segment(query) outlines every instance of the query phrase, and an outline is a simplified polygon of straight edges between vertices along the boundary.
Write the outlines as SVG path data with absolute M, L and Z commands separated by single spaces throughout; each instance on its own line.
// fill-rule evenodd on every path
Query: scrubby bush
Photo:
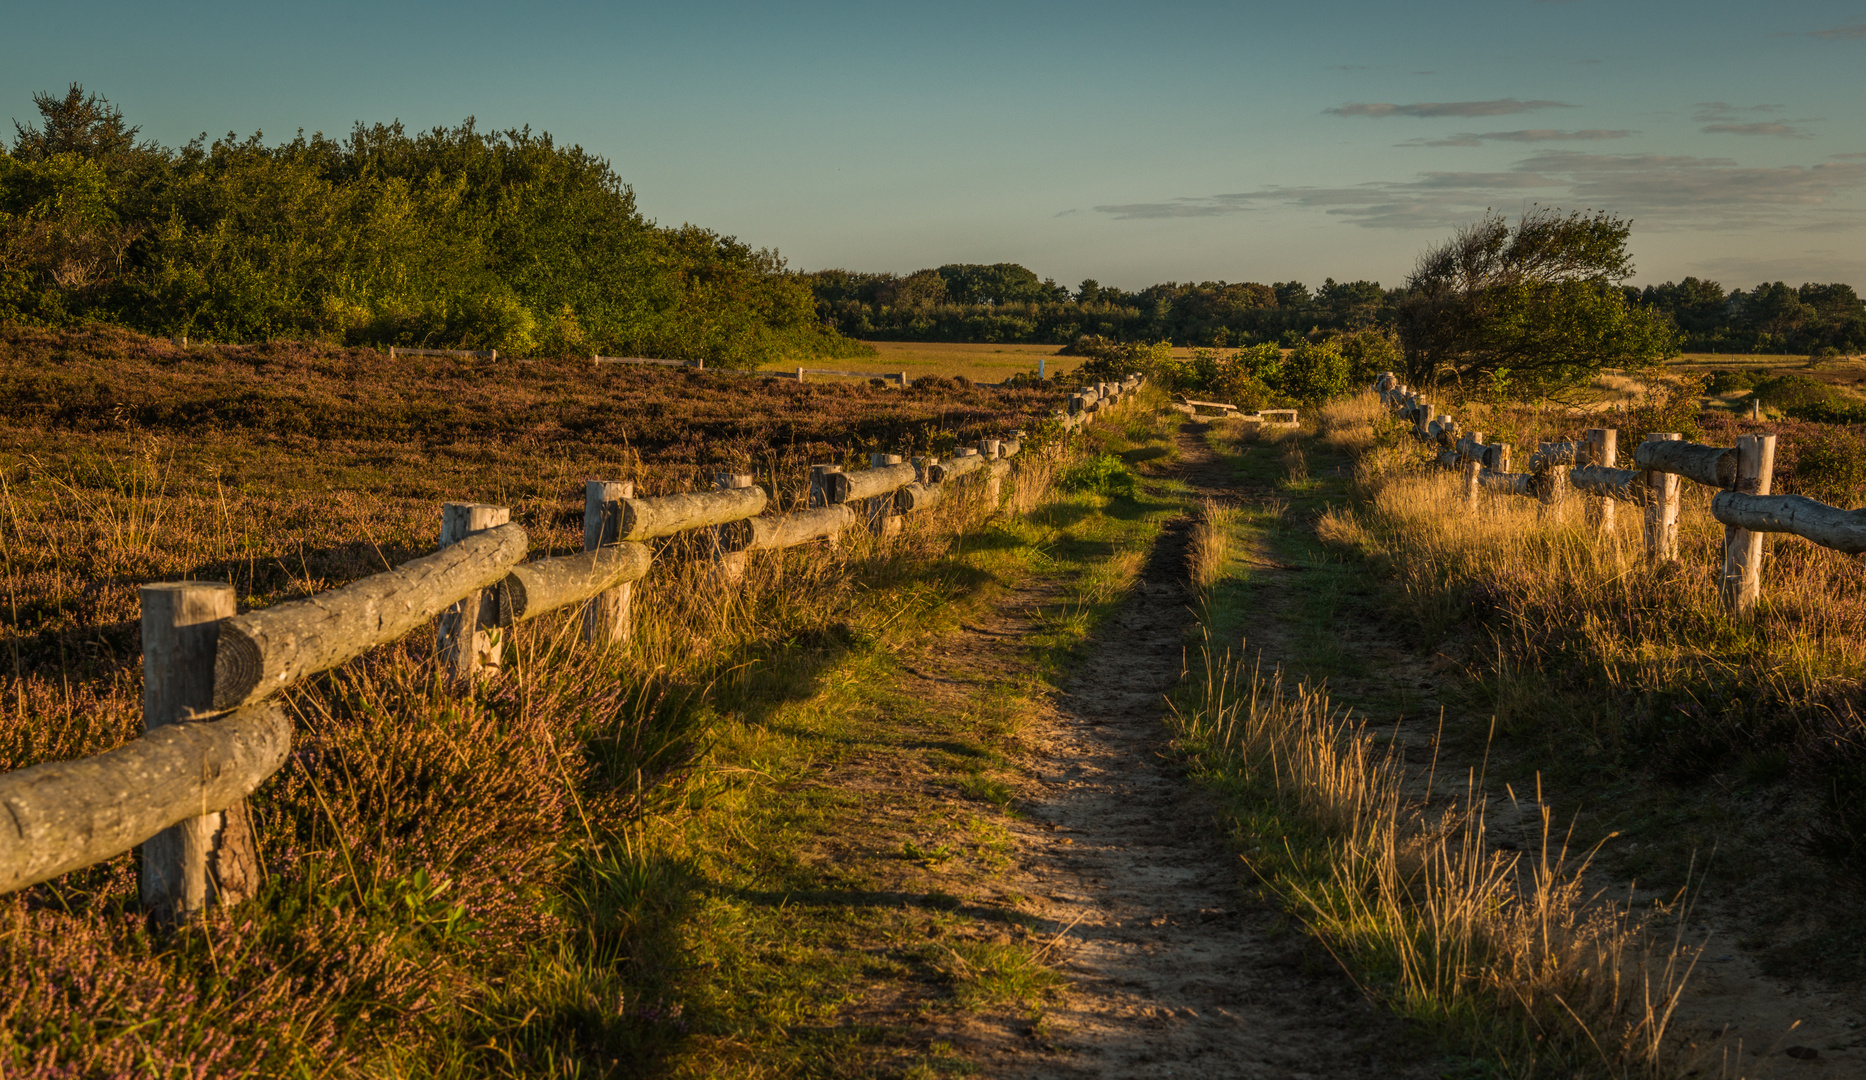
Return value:
M 1346 393 L 1350 385 L 1351 370 L 1349 361 L 1343 354 L 1337 340 L 1327 340 L 1315 343 L 1305 342 L 1284 359 L 1281 390 L 1289 397 L 1304 404 L 1315 404 Z
M 1866 443 L 1859 434 L 1842 428 L 1830 428 L 1799 446 L 1795 467 L 1795 482 L 1801 493 L 1841 506 L 1853 506 L 1862 488 L 1866 488 Z

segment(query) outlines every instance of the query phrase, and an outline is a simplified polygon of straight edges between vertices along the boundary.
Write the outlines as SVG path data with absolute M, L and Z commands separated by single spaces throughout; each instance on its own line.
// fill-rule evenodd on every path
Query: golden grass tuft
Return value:
M 1224 576 L 1230 552 L 1230 533 L 1239 513 L 1238 507 L 1207 498 L 1201 501 L 1192 529 L 1188 554 L 1190 576 L 1196 588 L 1202 593 L 1208 593 Z
M 1459 1034 L 1493 1054 L 1512 1075 L 1648 1077 L 1681 1075 L 1690 1063 L 1678 1058 L 1666 1032 L 1697 955 L 1678 935 L 1656 943 L 1639 914 L 1587 892 L 1583 878 L 1591 853 L 1572 852 L 1540 802 L 1541 850 L 1533 855 L 1496 851 L 1486 835 L 1487 804 L 1474 777 L 1461 799 L 1440 801 L 1359 723 L 1332 707 L 1325 691 L 1306 685 L 1286 686 L 1279 671 L 1269 674 L 1209 649 L 1174 717 L 1181 743 L 1199 768 L 1243 790 L 1240 837 L 1283 837 L 1279 843 L 1258 841 L 1244 857 L 1349 968 L 1366 974 L 1365 990 L 1397 1011 Z

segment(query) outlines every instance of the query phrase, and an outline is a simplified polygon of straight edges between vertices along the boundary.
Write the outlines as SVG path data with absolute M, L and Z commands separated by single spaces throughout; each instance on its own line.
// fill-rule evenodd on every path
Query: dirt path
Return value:
M 1189 520 L 1171 522 L 1152 551 L 1127 605 L 1102 633 L 1099 648 L 1041 721 L 1034 737 L 1039 776 L 1022 791 L 1025 817 L 1013 827 L 1016 866 L 1003 881 L 1025 911 L 1058 928 L 1048 957 L 1068 978 L 1039 1029 L 1003 1017 L 973 1016 L 943 1034 L 994 1077 L 1424 1077 L 1438 1074 L 1400 1022 L 1372 1007 L 1325 953 L 1301 932 L 1280 925 L 1274 909 L 1250 898 L 1237 856 L 1227 848 L 1213 811 L 1167 756 L 1161 697 L 1180 680 L 1187 631 L 1194 623 L 1184 569 Z M 920 672 L 931 692 L 944 671 L 975 674 L 1014 661 L 1018 637 L 1046 596 L 1024 592 L 1007 598 L 990 619 Z M 1202 495 L 1223 492 L 1227 472 L 1205 448 L 1196 427 L 1188 424 L 1177 437 L 1186 480 Z

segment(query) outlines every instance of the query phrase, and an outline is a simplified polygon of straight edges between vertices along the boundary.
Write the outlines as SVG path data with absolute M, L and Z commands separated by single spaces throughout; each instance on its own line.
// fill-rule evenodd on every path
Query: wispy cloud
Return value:
M 1866 21 L 1810 32 L 1808 36 L 1829 40 L 1840 40 L 1866 38 Z
M 1216 217 L 1254 209 L 1249 202 L 1249 196 L 1220 195 L 1200 198 L 1177 198 L 1163 202 L 1098 205 L 1092 208 L 1097 212 L 1110 215 L 1118 220 Z
M 1349 103 L 1325 111 L 1330 114 L 1345 116 L 1384 117 L 1396 116 L 1417 117 L 1471 117 L 1513 114 L 1549 108 L 1573 108 L 1569 103 L 1545 100 L 1522 100 L 1509 98 L 1488 101 L 1397 103 Z
M 1769 121 L 1765 122 L 1733 123 L 1711 123 L 1699 129 L 1703 134 L 1728 134 L 1798 138 L 1810 137 L 1810 133 L 1787 123 Z
M 1554 141 L 1595 141 L 1625 138 L 1634 135 L 1635 131 L 1623 129 L 1589 129 L 1570 131 L 1551 129 L 1521 129 L 1512 131 L 1477 133 L 1461 133 L 1437 140 L 1413 139 L 1395 145 L 1399 146 L 1462 147 L 1476 146 L 1485 141 L 1520 142 L 1528 143 Z
M 1786 122 L 1781 120 L 1744 119 L 1748 117 L 1778 113 L 1785 107 L 1780 104 L 1763 104 L 1748 106 L 1738 106 L 1719 101 L 1697 103 L 1692 118 L 1704 124 L 1700 129 L 1701 133 L 1791 138 L 1807 138 L 1811 132 L 1794 125 L 1805 121 Z
M 1739 119 L 1746 115 L 1775 113 L 1783 110 L 1785 106 L 1781 104 L 1761 104 L 1749 106 L 1738 106 L 1719 101 L 1697 103 L 1694 107 L 1693 119 L 1701 122 L 1730 121 Z
M 1096 211 L 1123 219 L 1217 217 L 1280 205 L 1320 210 L 1370 228 L 1438 229 L 1465 222 L 1489 208 L 1525 201 L 1608 210 L 1640 219 L 1643 226 L 1664 229 L 1804 228 L 1830 230 L 1862 223 L 1847 201 L 1866 188 L 1866 155 L 1809 166 L 1744 167 L 1729 159 L 1647 154 L 1599 154 L 1552 149 L 1520 160 L 1503 172 L 1427 172 L 1408 180 L 1382 181 L 1342 187 L 1279 187 L 1202 197 L 1096 207 Z

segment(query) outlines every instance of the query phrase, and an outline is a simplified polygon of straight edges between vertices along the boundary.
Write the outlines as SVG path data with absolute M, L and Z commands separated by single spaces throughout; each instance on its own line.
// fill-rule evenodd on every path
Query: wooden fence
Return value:
M 1415 438 L 1439 447 L 1434 463 L 1464 473 L 1464 493 L 1474 511 L 1485 492 L 1532 497 L 1552 507 L 1575 495 L 1592 498 L 1589 507 L 1595 527 L 1606 534 L 1616 529 L 1615 506 L 1622 502 L 1642 508 L 1647 558 L 1659 563 L 1677 558 L 1682 482 L 1686 480 L 1717 490 L 1709 505 L 1714 518 L 1726 527 L 1718 592 L 1726 611 L 1749 614 L 1759 599 L 1763 533 L 1788 533 L 1851 555 L 1866 552 L 1866 510 L 1844 510 L 1802 496 L 1771 494 L 1776 435 L 1741 435 L 1733 448 L 1688 443 L 1676 432 L 1647 433 L 1631 454 L 1632 469 L 1622 469 L 1616 429 L 1589 428 L 1581 439 L 1541 443 L 1528 460 L 1528 473 L 1511 473 L 1511 446 L 1486 441 L 1484 432 L 1464 432 L 1457 421 L 1387 371 L 1373 388 L 1394 416 L 1408 423 Z
M 231 585 L 207 582 L 156 583 L 141 587 L 145 735 L 97 757 L 39 765 L 0 775 L 0 801 L 11 827 L 0 829 L 0 895 L 143 846 L 141 896 L 144 907 L 169 920 L 249 897 L 258 887 L 256 850 L 244 800 L 289 758 L 291 721 L 272 697 L 289 686 L 433 623 L 438 664 L 455 686 L 498 673 L 503 629 L 553 611 L 582 606 L 583 639 L 597 646 L 626 643 L 631 635 L 631 589 L 656 562 L 649 540 L 694 532 L 720 586 L 739 580 L 750 552 L 791 547 L 863 528 L 884 539 L 901 531 L 903 517 L 937 506 L 962 482 L 994 509 L 1021 444 L 1022 433 L 960 449 L 950 459 L 873 454 L 866 470 L 813 465 L 804 510 L 766 515 L 771 497 L 747 475 L 719 473 L 713 490 L 637 498 L 628 480 L 586 483 L 584 553 L 525 562 L 530 539 L 504 507 L 462 503 L 443 505 L 439 551 L 376 575 L 299 600 L 239 614 Z M 1083 418 L 1118 401 L 1122 391 L 1111 388 Z

